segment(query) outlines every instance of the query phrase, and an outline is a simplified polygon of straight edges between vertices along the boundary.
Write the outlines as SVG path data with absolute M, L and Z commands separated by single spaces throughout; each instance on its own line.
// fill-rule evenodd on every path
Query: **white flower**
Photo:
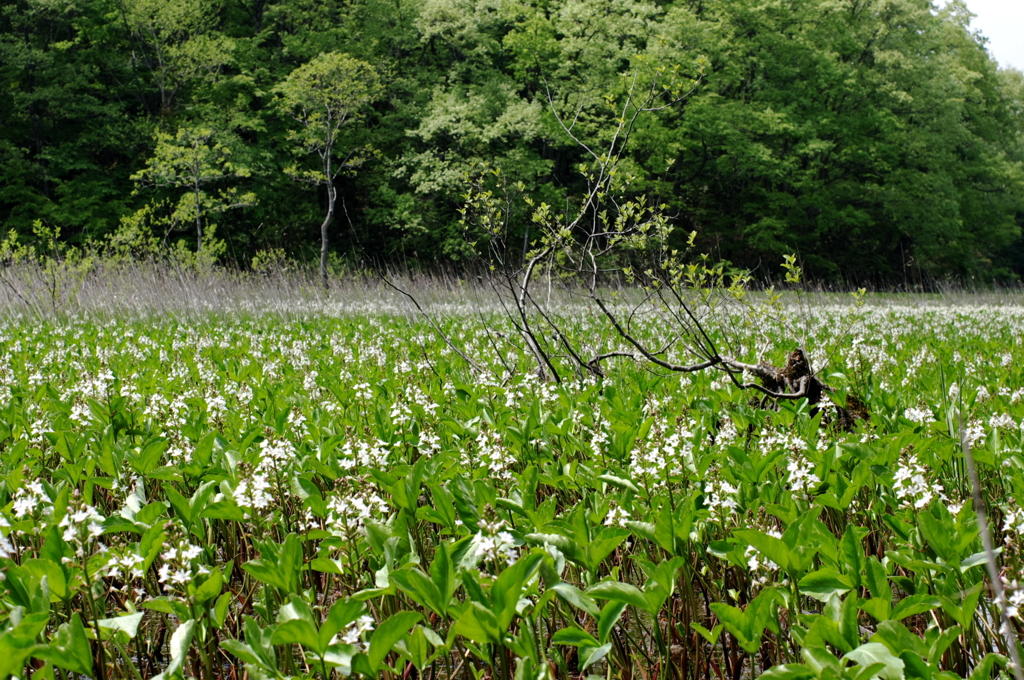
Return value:
M 704 488 L 705 496 L 705 503 L 709 512 L 713 515 L 719 514 L 719 511 L 725 511 L 729 514 L 735 514 L 738 504 L 735 498 L 738 489 L 724 480 L 719 482 L 719 487 L 716 489 L 711 483 L 707 483 Z
M 625 509 L 618 505 L 613 503 L 604 521 L 604 525 L 609 526 L 614 526 L 625 527 L 627 522 L 630 518 L 630 514 Z
M 362 634 L 373 630 L 375 622 L 373 618 L 367 615 L 363 615 L 358 619 L 347 627 L 340 637 L 340 642 L 350 645 L 355 645 L 361 652 L 366 648 L 361 641 Z M 330 644 L 336 644 L 339 640 L 337 634 Z
M 922 409 L 912 407 L 904 410 L 904 417 L 913 422 L 919 425 L 923 425 L 934 420 L 933 415 L 930 410 Z
M 992 416 L 990 420 L 990 427 L 1008 429 L 1015 428 L 1018 426 L 1013 417 L 1008 414 L 1003 413 Z
M 481 521 L 479 525 L 480 530 L 475 535 L 472 542 L 484 559 L 488 559 L 497 562 L 503 562 L 509 565 L 513 564 L 518 557 L 514 536 L 505 530 L 506 524 L 503 520 L 492 523 Z
M 791 460 L 786 468 L 790 472 L 789 480 L 791 488 L 794 492 L 806 489 L 813 485 L 820 483 L 818 476 L 812 472 L 813 468 L 806 458 L 799 456 Z

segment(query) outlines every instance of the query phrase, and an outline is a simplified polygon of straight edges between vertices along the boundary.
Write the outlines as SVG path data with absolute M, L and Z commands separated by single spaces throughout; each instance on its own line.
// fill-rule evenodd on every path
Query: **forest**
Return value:
M 487 234 L 465 218 L 468 194 L 501 196 L 513 239 L 526 252 L 530 242 L 531 205 L 569 216 L 586 191 L 591 149 L 601 148 L 618 129 L 626 96 L 637 87 L 658 87 L 656 104 L 638 115 L 616 169 L 623 179 L 612 188 L 620 199 L 660 206 L 680 234 L 703 252 L 760 276 L 771 275 L 785 254 L 794 253 L 811 280 L 897 283 L 925 278 L 1014 282 L 1024 273 L 1024 75 L 998 66 L 969 27 L 970 13 L 960 0 L 941 5 L 923 0 L 11 0 L 0 8 L 0 225 L 7 243 L 49 239 L 98 253 L 143 254 L 174 249 L 245 268 L 277 257 L 312 262 L 323 252 L 334 268 L 368 259 L 411 267 L 458 266 L 471 260 Z

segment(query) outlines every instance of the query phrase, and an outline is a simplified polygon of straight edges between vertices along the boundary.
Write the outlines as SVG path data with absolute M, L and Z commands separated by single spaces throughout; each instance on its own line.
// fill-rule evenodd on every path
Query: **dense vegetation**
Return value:
M 858 391 L 872 413 L 850 433 L 826 425 L 832 409 L 814 412 L 803 399 L 760 410 L 720 372 L 662 376 L 620 359 L 603 378 L 543 384 L 534 377 L 528 352 L 491 352 L 497 333 L 513 334 L 508 318 L 463 298 L 443 324 L 461 330 L 460 345 L 484 366 L 476 374 L 428 329 L 395 313 L 352 314 L 366 300 L 350 289 L 341 318 L 319 304 L 283 318 L 265 314 L 117 319 L 5 320 L 0 338 L 0 678 L 219 678 L 564 679 L 581 677 L 732 680 L 765 674 L 774 680 L 987 680 L 1006 663 L 1007 641 L 1024 637 L 1024 475 L 1021 370 L 1024 312 L 1018 307 L 806 304 L 782 309 L 776 323 L 748 326 L 740 314 L 730 320 L 732 340 L 748 351 L 768 340 L 776 363 L 791 347 L 777 330 L 798 320 L 813 361 L 838 395 Z M 988 577 L 965 464 L 965 443 L 973 448 L 1007 597 L 1000 608 Z M 577 308 L 565 318 L 598 346 L 620 344 L 605 324 Z M 667 334 L 662 324 L 640 324 L 635 331 L 655 343 Z M 850 328 L 852 343 L 838 343 L 836 328 Z
M 464 234 L 458 211 L 483 162 L 498 168 L 531 199 L 565 207 L 586 189 L 579 167 L 588 156 L 556 122 L 555 112 L 572 120 L 580 142 L 597 144 L 615 129 L 615 110 L 632 78 L 657 71 L 697 82 L 694 92 L 677 105 L 642 116 L 620 165 L 635 178 L 622 192 L 665 205 L 683 231 L 697 230 L 700 248 L 749 269 L 780 261 L 782 253 L 797 253 L 810 276 L 898 281 L 936 275 L 1014 276 L 1024 272 L 1024 77 L 1017 71 L 999 71 L 968 26 L 962 2 L 939 10 L 925 0 L 808 0 L 804 1 L 502 0 L 11 0 L 0 11 L 0 226 L 30 240 L 37 221 L 72 244 L 94 243 L 138 251 L 166 241 L 246 265 L 255 253 L 279 248 L 306 260 L 320 247 L 320 226 L 329 224 L 331 257 L 370 256 L 414 264 L 464 260 L 477 234 Z M 343 104 L 329 121 L 315 113 L 317 104 L 332 99 Z M 528 218 L 514 226 L 528 242 Z

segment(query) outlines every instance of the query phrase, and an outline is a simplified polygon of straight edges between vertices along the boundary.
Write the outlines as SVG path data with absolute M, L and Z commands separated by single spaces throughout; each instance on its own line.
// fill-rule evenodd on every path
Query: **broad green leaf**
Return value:
M 389 573 L 390 580 L 398 585 L 398 587 L 419 604 L 428 608 L 439 615 L 444 616 L 447 610 L 447 602 L 443 601 L 441 593 L 434 582 L 429 577 L 416 567 L 394 570 Z
M 581 671 L 604 658 L 611 649 L 611 642 L 600 646 L 582 645 L 579 649 L 579 667 Z
M 321 647 L 318 631 L 314 624 L 308 620 L 296 619 L 291 619 L 278 624 L 271 639 L 273 644 L 277 645 L 286 644 L 300 644 L 317 655 L 322 657 L 326 650 L 326 646 Z
M 563 582 L 555 585 L 550 588 L 560 598 L 592 616 L 597 617 L 600 613 L 596 603 L 593 598 L 588 595 L 583 593 L 570 584 Z
M 644 611 L 648 610 L 648 603 L 642 591 L 632 584 L 610 581 L 604 581 L 593 586 L 586 591 L 586 595 L 599 599 L 620 601 Z
M 878 676 L 887 680 L 903 680 L 905 665 L 903 661 L 892 653 L 883 643 L 869 642 L 846 654 L 843 659 L 849 659 L 863 666 L 882 663 L 885 667 L 878 672 Z
M 25 663 L 30 656 L 34 655 L 46 658 L 37 653 L 38 646 L 35 640 L 35 636 L 20 635 L 16 630 L 9 630 L 0 635 L 0 678 L 7 678 L 13 675 L 22 676 Z
M 319 645 L 320 649 L 326 649 L 335 635 L 355 621 L 366 610 L 363 602 L 351 599 L 339 599 L 332 605 L 327 617 L 321 626 L 319 633 Z
M 496 619 L 493 613 L 476 602 L 470 602 L 456 622 L 453 628 L 454 632 L 467 638 L 479 644 L 488 644 L 499 641 L 501 633 Z
M 782 664 L 774 666 L 763 673 L 758 677 L 764 680 L 809 680 L 815 677 L 815 673 L 805 664 L 794 663 L 790 664 Z
M 600 644 L 591 634 L 580 628 L 576 627 L 569 627 L 557 630 L 550 640 L 555 644 L 559 644 L 573 646 L 588 645 L 596 647 Z
M 690 627 L 700 634 L 709 644 L 714 645 L 716 644 L 721 633 L 724 628 L 722 624 L 718 624 L 710 631 L 703 626 L 695 622 L 691 622 Z
M 42 647 L 34 654 L 38 657 L 48 659 L 58 666 L 72 672 L 91 676 L 93 672 L 93 661 L 92 650 L 82 622 L 78 612 L 74 612 L 68 622 L 63 624 L 58 628 L 49 645 Z
M 622 601 L 610 600 L 600 612 L 598 619 L 598 636 L 600 643 L 607 643 L 611 632 L 620 619 L 628 604 Z
M 423 618 L 419 613 L 408 611 L 401 611 L 390 616 L 375 629 L 371 635 L 369 650 L 366 655 L 375 673 L 379 671 L 385 658 L 392 650 L 396 642 L 409 632 L 413 625 Z
M 935 597 L 923 594 L 918 594 L 907 597 L 900 601 L 894 608 L 890 616 L 894 620 L 900 620 L 907 617 L 926 612 L 941 606 L 941 601 Z
M 827 567 L 805 575 L 799 582 L 800 591 L 809 596 L 819 601 L 826 602 L 834 595 L 840 595 L 850 591 L 854 586 L 850 579 L 831 568 Z
M 751 530 L 734 531 L 734 536 L 752 546 L 765 557 L 776 563 L 783 570 L 788 570 L 790 565 L 790 548 L 780 539 L 760 531 Z
M 143 616 L 142 611 L 137 613 L 99 620 L 97 623 L 100 628 L 112 631 L 123 632 L 129 639 L 133 639 L 136 635 Z

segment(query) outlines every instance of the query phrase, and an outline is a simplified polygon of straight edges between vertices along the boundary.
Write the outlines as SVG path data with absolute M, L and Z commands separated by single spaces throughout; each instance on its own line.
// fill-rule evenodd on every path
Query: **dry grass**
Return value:
M 300 316 L 319 314 L 334 316 L 352 314 L 417 315 L 417 310 L 406 291 L 425 309 L 440 316 L 503 312 L 498 284 L 482 274 L 456 274 L 449 271 L 424 272 L 389 272 L 387 282 L 376 271 L 357 271 L 334 277 L 328 289 L 322 287 L 317 270 L 294 267 L 259 273 L 221 267 L 199 269 L 180 266 L 165 261 L 113 262 L 98 260 L 85 269 L 75 269 L 59 263 L 22 263 L 0 267 L 0 318 L 57 319 L 91 317 L 102 318 L 151 316 L 185 318 L 222 314 Z M 868 296 L 868 305 L 878 308 L 960 306 L 1024 307 L 1024 290 L 1017 288 L 976 291 L 947 287 L 932 293 L 877 293 Z M 589 307 L 584 297 L 558 283 L 536 281 L 532 289 L 542 305 L 583 312 Z M 849 305 L 848 294 L 817 290 L 785 297 L 788 307 L 818 308 Z M 616 295 L 623 304 L 638 291 L 616 286 Z

